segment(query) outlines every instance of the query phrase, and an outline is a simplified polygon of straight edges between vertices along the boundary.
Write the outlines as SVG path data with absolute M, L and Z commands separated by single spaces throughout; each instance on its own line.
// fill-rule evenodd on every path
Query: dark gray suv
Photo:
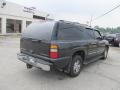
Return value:
M 40 23 L 34 23 L 29 26 L 28 27 L 22 34 L 21 40 L 20 43 L 20 52 L 18 55 L 18 59 L 26 63 L 28 69 L 29 68 L 36 67 L 40 68 L 44 70 L 50 70 L 53 68 L 63 71 L 67 72 L 70 76 L 74 77 L 79 75 L 83 65 L 88 63 L 93 62 L 101 58 L 106 59 L 107 57 L 109 47 L 109 43 L 105 40 L 103 40 L 101 35 L 99 31 L 84 25 L 77 23 L 65 21 L 59 20 L 61 21 L 51 21 Z

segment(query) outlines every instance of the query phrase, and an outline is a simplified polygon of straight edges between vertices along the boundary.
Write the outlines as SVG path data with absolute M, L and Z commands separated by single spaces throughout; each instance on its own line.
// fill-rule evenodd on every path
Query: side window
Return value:
M 86 35 L 85 35 L 87 40 L 94 40 L 95 39 L 93 30 L 89 29 L 86 29 Z
M 84 36 L 83 31 L 77 28 L 64 28 L 66 29 L 62 29 L 58 31 L 58 40 L 83 40 L 84 38 Z
M 101 36 L 99 32 L 98 31 L 94 31 L 95 39 L 101 38 Z

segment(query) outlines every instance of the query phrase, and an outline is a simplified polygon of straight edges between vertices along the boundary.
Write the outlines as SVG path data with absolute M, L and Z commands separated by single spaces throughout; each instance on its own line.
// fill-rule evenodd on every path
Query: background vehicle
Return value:
M 105 40 L 102 39 L 100 32 L 89 27 L 78 23 L 76 23 L 65 21 L 52 21 L 48 22 L 44 22 L 43 24 L 39 23 L 34 23 L 29 26 L 22 34 L 20 48 L 21 52 L 22 53 L 18 54 L 18 59 L 26 63 L 27 63 L 27 67 L 30 68 L 33 66 L 40 68 L 42 68 L 44 71 L 47 67 L 48 71 L 51 67 L 61 70 L 62 70 L 68 73 L 69 75 L 74 77 L 75 76 L 79 75 L 80 72 L 82 68 L 83 64 L 87 64 L 91 62 L 93 62 L 101 58 L 105 58 L 106 60 L 109 47 L 109 43 Z
M 120 33 L 117 33 L 115 37 L 114 38 L 114 46 L 116 46 L 120 47 Z
M 111 44 L 113 44 L 114 40 L 115 34 L 108 34 L 104 36 L 105 41 L 106 40 Z
M 120 34 L 118 33 L 116 34 L 109 34 L 105 36 L 105 39 L 109 41 L 109 43 L 113 45 L 114 46 L 120 47 Z

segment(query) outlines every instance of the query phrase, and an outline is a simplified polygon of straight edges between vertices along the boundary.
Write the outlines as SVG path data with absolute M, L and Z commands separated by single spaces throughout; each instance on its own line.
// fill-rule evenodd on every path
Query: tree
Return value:
M 113 34 L 116 33 L 120 33 L 120 27 L 115 28 L 111 28 L 109 27 L 105 28 L 97 26 L 93 27 L 103 33 L 109 33 Z

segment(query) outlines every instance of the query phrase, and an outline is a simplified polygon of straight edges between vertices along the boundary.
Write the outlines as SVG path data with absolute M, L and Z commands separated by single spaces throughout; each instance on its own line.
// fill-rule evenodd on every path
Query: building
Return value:
M 11 33 L 20 33 L 32 22 L 39 21 L 41 22 L 47 20 L 53 20 L 53 16 L 52 15 L 45 12 L 42 12 L 33 7 L 27 7 L 13 3 L 7 1 L 1 0 L 0 1 L 0 34 L 5 35 Z

